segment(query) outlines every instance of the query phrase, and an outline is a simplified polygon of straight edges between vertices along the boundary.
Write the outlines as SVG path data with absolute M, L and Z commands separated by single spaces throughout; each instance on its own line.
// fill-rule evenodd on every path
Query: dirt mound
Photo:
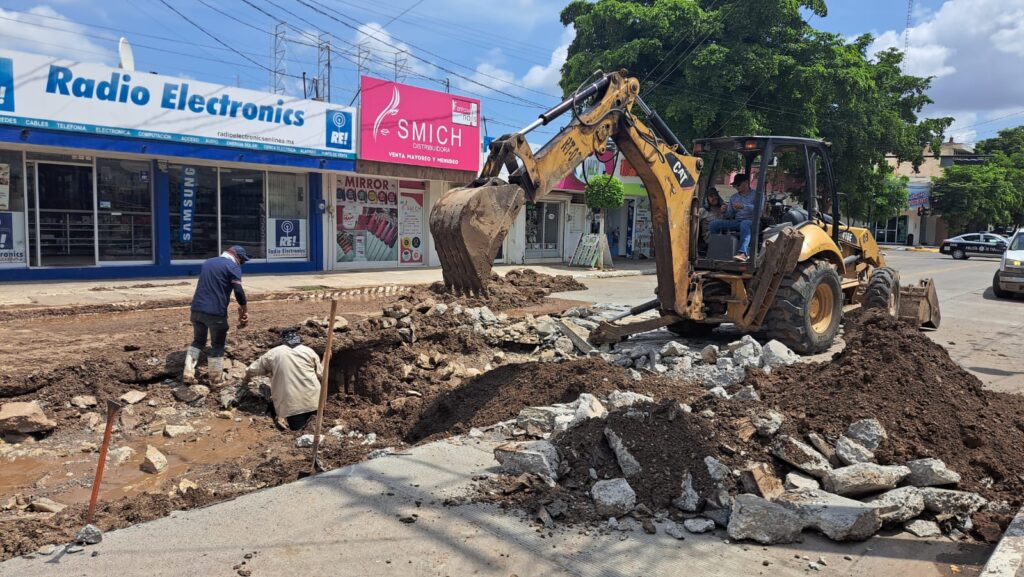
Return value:
M 765 403 L 782 409 L 789 417 L 786 427 L 801 433 L 816 431 L 835 438 L 844 432 L 850 423 L 861 418 L 876 418 L 885 426 L 890 439 L 875 455 L 882 464 L 900 464 L 913 459 L 935 456 L 963 476 L 960 488 L 981 493 L 989 499 L 1003 499 L 1018 507 L 1022 501 L 1024 462 L 1024 397 L 984 390 L 979 380 L 955 363 L 944 349 L 916 329 L 877 312 L 865 311 L 847 320 L 845 332 L 846 347 L 828 363 L 794 365 L 755 379 L 754 383 Z
M 568 275 L 547 275 L 528 269 L 516 269 L 508 272 L 503 278 L 494 272 L 486 288 L 486 295 L 461 295 L 450 290 L 441 282 L 436 282 L 424 288 L 414 290 L 403 296 L 401 300 L 415 303 L 430 299 L 448 303 L 457 301 L 463 307 L 477 307 L 486 306 L 495 311 L 522 308 L 541 303 L 550 293 L 583 290 L 588 288 Z
M 520 288 L 543 288 L 553 293 L 583 290 L 587 290 L 586 286 L 579 282 L 570 275 L 548 275 L 529 269 L 514 269 L 505 274 L 503 281 L 507 284 Z

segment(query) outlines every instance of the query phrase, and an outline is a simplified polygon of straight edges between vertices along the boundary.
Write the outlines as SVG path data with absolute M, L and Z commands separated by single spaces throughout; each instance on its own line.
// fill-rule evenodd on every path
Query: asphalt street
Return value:
M 937 253 L 893 251 L 887 254 L 888 264 L 900 272 L 902 284 L 916 283 L 921 278 L 932 277 L 936 283 L 942 314 L 942 323 L 938 330 L 926 332 L 932 339 L 948 349 L 952 358 L 976 375 L 988 388 L 998 391 L 1024 393 L 1024 367 L 1014 351 L 1019 349 L 1019 338 L 1024 332 L 1024 298 L 997 299 L 990 288 L 999 259 L 976 257 L 961 262 Z M 631 277 L 590 279 L 584 281 L 590 290 L 564 294 L 568 298 L 620 304 L 639 304 L 653 297 L 656 279 L 653 275 Z

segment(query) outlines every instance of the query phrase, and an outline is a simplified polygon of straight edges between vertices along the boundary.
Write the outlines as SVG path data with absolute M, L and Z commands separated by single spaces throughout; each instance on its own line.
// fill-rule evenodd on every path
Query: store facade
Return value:
M 323 269 L 323 216 L 329 203 L 323 191 L 332 174 L 355 171 L 356 115 L 352 108 L 217 85 L 9 51 L 0 51 L 0 276 L 6 280 L 114 278 L 196 274 L 200 263 L 234 244 L 243 245 L 253 260 L 245 266 L 247 272 L 299 272 Z

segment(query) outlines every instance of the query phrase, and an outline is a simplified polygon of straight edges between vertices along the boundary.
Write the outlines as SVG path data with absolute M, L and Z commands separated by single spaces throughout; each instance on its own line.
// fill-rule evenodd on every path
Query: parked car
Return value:
M 970 233 L 944 240 L 940 247 L 940 253 L 950 255 L 955 259 L 966 259 L 971 256 L 978 255 L 996 256 L 1004 252 L 1009 243 L 1008 238 L 991 233 Z
M 1003 254 L 999 267 L 995 273 L 993 281 L 993 291 L 997 298 L 1009 298 L 1016 294 L 1024 293 L 1024 230 L 1018 230 L 1009 242 L 1007 250 Z

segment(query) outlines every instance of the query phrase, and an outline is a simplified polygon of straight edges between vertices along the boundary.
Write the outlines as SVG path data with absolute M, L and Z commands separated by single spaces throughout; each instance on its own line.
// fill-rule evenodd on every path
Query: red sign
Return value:
M 363 76 L 361 80 L 361 126 L 360 159 L 477 172 L 480 164 L 480 104 L 479 100 Z

